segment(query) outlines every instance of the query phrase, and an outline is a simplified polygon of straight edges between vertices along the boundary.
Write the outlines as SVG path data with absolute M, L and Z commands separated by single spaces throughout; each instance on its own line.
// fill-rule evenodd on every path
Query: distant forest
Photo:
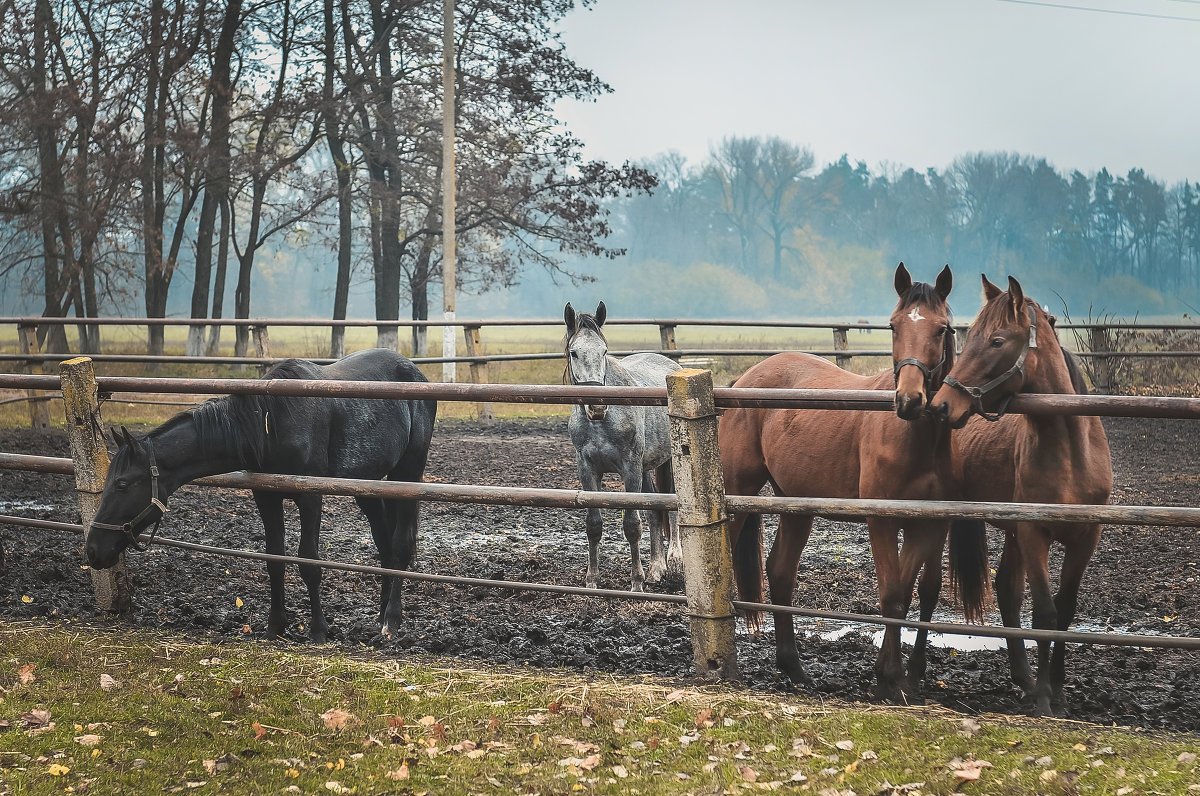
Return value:
M 872 169 L 845 156 L 818 169 L 809 150 L 778 138 L 725 138 L 702 163 L 690 164 L 673 152 L 642 164 L 660 180 L 652 195 L 614 201 L 614 246 L 626 248 L 626 255 L 611 263 L 577 264 L 597 280 L 574 291 L 588 299 L 601 298 L 619 315 L 814 317 L 881 316 L 892 306 L 891 274 L 897 262 L 904 260 L 918 278 L 930 279 L 943 264 L 950 263 L 958 280 L 953 304 L 965 318 L 980 306 L 979 274 L 985 272 L 995 281 L 1009 274 L 1020 278 L 1030 293 L 1059 313 L 1066 306 L 1072 317 L 1194 315 L 1200 301 L 1200 186 L 1188 181 L 1169 187 L 1136 168 L 1117 176 L 1104 169 L 1094 174 L 1057 172 L 1046 160 L 1012 153 L 981 153 L 962 156 L 944 170 Z M 529 276 L 522 288 L 504 296 L 503 311 L 545 314 L 572 289 Z

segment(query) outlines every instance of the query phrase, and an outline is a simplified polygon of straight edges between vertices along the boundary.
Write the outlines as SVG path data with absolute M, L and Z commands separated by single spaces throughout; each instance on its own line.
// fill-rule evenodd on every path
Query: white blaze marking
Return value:
M 926 319 L 919 313 L 919 308 L 916 306 L 914 306 L 911 312 L 907 316 L 911 321 L 915 322 Z

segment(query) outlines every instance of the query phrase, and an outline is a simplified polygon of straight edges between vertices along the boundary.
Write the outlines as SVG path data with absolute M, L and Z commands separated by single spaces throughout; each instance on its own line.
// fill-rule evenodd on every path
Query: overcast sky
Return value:
M 1048 0 L 1044 3 L 1012 0 L 597 0 L 594 9 L 574 11 L 563 23 L 563 36 L 569 55 L 608 82 L 615 90 L 595 103 L 563 102 L 558 116 L 587 143 L 587 155 L 617 162 L 678 150 L 696 164 L 723 135 L 775 135 L 812 148 L 820 165 L 845 153 L 872 166 L 947 167 L 958 155 L 979 151 L 1012 151 L 1044 157 L 1061 172 L 1109 170 L 1120 175 L 1137 166 L 1161 181 L 1200 180 L 1200 0 Z M 1159 18 L 1063 8 L 1067 5 L 1194 20 Z

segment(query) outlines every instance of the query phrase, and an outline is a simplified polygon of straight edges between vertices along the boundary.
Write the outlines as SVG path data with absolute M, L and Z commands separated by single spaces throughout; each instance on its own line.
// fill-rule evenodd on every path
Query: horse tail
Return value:
M 750 514 L 746 517 L 732 552 L 734 573 L 739 599 L 746 602 L 764 603 L 764 577 L 762 531 L 762 519 L 760 514 Z M 761 611 L 744 610 L 743 616 L 751 632 L 757 632 L 762 624 L 763 615 Z
M 952 594 L 961 602 L 966 620 L 973 623 L 982 623 L 989 595 L 988 568 L 988 554 L 985 523 L 981 520 L 953 520 L 950 531 L 949 566 Z

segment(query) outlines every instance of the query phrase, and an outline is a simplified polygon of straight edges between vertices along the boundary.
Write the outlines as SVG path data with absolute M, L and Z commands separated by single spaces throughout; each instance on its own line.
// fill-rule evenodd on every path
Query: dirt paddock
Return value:
M 678 678 L 688 673 L 692 658 L 686 624 L 678 607 L 416 583 L 406 587 L 406 625 L 386 643 L 376 634 L 378 587 L 371 577 L 328 571 L 323 590 L 336 644 L 353 650 L 368 646 L 388 655 L 437 654 L 486 665 L 489 661 L 560 667 L 591 673 L 643 673 Z M 263 637 L 269 588 L 262 564 L 159 548 L 129 556 L 136 587 L 135 609 L 124 621 L 96 614 L 79 536 L 5 526 L 0 531 L 7 549 L 7 570 L 0 574 L 0 622 L 3 617 L 56 617 L 157 628 L 204 636 Z M 582 585 L 588 559 L 581 511 L 425 503 L 417 564 L 421 571 L 499 579 Z M 1200 636 L 1200 529 L 1114 526 L 1105 529 L 1099 550 L 1084 579 L 1076 628 Z M 1067 702 L 1072 718 L 1148 728 L 1200 731 L 1200 653 L 1082 645 L 1069 652 Z M 441 421 L 436 432 L 427 479 L 454 483 L 579 488 L 574 455 L 563 418 L 502 422 L 486 427 L 465 421 Z M 1113 503 L 1200 506 L 1200 436 L 1191 421 L 1107 419 L 1116 479 Z M 796 605 L 878 614 L 873 571 L 864 525 L 819 521 L 801 566 Z M 1020 692 L 1009 683 L 1006 655 L 998 646 L 937 637 L 924 687 L 924 698 L 967 711 L 1022 712 Z M 263 549 L 262 528 L 248 493 L 186 487 L 175 495 L 161 533 L 174 538 L 253 550 Z M 807 629 L 800 654 L 814 681 L 813 694 L 870 700 L 875 652 L 870 629 L 797 622 Z M 0 471 L 0 513 L 77 522 L 73 483 L 69 477 Z M 367 523 L 350 498 L 326 498 L 322 545 L 325 557 L 349 562 L 377 562 Z M 773 634 L 769 629 L 760 638 L 739 634 L 739 658 L 746 688 L 791 689 L 774 667 Z M 616 512 L 605 512 L 601 587 L 628 588 L 629 555 Z M 65 436 L 10 429 L 0 433 L 0 451 L 68 456 Z M 290 640 L 305 644 L 307 603 L 299 576 L 289 569 Z M 651 589 L 680 593 L 682 581 L 670 577 Z M 936 619 L 955 620 L 954 607 L 944 597 Z M 993 564 L 999 552 L 1000 533 L 992 531 Z

